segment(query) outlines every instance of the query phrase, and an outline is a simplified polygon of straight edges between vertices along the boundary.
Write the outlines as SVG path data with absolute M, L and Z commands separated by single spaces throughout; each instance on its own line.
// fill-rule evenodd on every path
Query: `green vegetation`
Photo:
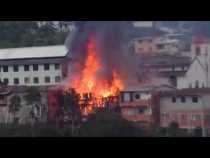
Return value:
M 95 113 L 89 116 L 87 122 L 84 122 L 81 126 L 79 133 L 79 136 L 92 137 L 139 137 L 143 136 L 143 131 L 135 127 L 132 123 L 128 121 L 123 119 L 119 113 L 109 111 L 108 109 L 97 109 Z
M 9 107 L 9 113 L 12 113 L 13 115 L 13 121 L 14 123 L 19 121 L 17 121 L 16 113 L 20 110 L 21 106 L 21 100 L 20 96 L 16 95 L 15 95 L 11 97 Z
M 39 27 L 37 22 L 33 21 L 1 21 L 0 24 L 0 48 L 6 48 L 27 47 L 36 46 L 55 45 L 64 44 L 64 42 L 68 34 L 67 32 L 60 32 L 55 29 L 51 26 L 49 25 L 45 25 L 41 27 Z
M 41 95 L 39 89 L 35 87 L 29 87 L 26 92 L 26 96 L 25 94 L 24 98 L 26 101 L 28 105 L 33 105 L 41 102 Z

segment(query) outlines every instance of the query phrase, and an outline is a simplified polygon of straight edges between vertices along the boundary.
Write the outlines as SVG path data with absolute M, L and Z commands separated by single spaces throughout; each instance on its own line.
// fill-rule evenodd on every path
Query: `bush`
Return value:
M 86 137 L 138 137 L 143 136 L 143 131 L 138 128 L 137 128 L 130 122 L 123 119 L 120 114 L 113 112 L 110 111 L 106 109 L 96 110 L 95 114 L 93 114 L 89 117 L 87 122 L 83 123 L 79 131 L 79 136 Z
M 62 137 L 60 136 L 70 137 L 71 135 L 71 127 L 69 126 L 67 126 L 63 128 L 62 129 L 57 127 L 56 125 L 50 124 L 36 124 L 33 126 L 32 126 L 29 124 L 25 125 L 9 124 L 1 124 L 0 127 L 0 137 Z
M 202 137 L 202 128 L 200 127 L 196 127 L 193 132 L 193 136 L 196 137 Z
M 167 130 L 168 136 L 171 137 L 175 137 L 180 136 L 180 133 L 179 124 L 175 122 L 172 122 L 169 126 Z

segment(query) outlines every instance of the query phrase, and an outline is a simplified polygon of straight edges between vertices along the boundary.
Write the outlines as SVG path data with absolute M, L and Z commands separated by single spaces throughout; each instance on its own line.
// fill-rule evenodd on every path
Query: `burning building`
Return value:
M 129 44 L 130 31 L 133 25 L 132 22 L 120 22 L 103 21 L 98 22 L 76 22 L 77 29 L 70 35 L 66 42 L 67 47 L 71 53 L 72 62 L 70 68 L 69 76 L 65 86 L 65 92 L 72 88 L 76 90 L 76 92 L 80 94 L 83 99 L 88 95 L 92 103 L 84 109 L 87 113 L 92 110 L 93 106 L 100 107 L 104 107 L 106 102 L 105 100 L 110 100 L 110 98 L 118 96 L 120 92 L 128 82 L 131 82 L 136 79 L 137 67 L 133 56 L 130 56 L 129 51 L 128 42 Z

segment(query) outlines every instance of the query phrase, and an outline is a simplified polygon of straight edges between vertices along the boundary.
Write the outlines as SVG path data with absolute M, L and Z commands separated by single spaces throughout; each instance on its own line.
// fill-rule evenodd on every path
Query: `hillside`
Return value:
M 68 34 L 68 32 L 62 31 L 60 31 L 52 26 L 53 25 L 48 24 L 41 26 L 38 25 L 38 22 L 32 21 L 1 21 L 0 24 L 0 48 L 4 48 L 25 47 L 36 46 L 51 45 L 64 44 L 64 42 Z

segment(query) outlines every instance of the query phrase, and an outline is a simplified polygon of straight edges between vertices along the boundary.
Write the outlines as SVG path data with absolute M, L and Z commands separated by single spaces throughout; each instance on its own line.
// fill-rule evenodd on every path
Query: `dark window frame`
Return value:
M 13 71 L 15 72 L 19 72 L 19 65 L 13 65 Z
M 192 99 L 193 104 L 194 103 L 198 103 L 198 96 L 193 96 Z
M 34 85 L 35 84 L 39 84 L 39 77 L 34 77 L 33 80 Z M 37 81 L 37 82 L 36 83 L 36 81 Z
M 60 64 L 59 63 L 55 63 L 54 66 L 55 70 L 59 70 L 60 68 Z
M 30 78 L 28 77 L 24 77 L 24 82 L 25 84 L 29 84 L 30 82 Z M 26 82 L 27 78 L 29 82 Z
M 176 103 L 177 98 L 175 96 L 173 97 L 172 98 L 172 103 Z
M 55 81 L 56 83 L 60 83 L 61 81 L 61 77 L 59 76 L 55 76 Z M 57 78 L 59 78 L 59 81 L 57 81 Z
M 45 71 L 49 71 L 50 69 L 50 64 L 44 64 L 44 69 Z
M 16 85 L 19 85 L 20 83 L 20 82 L 19 78 L 14 78 L 13 82 L 15 86 Z
M 45 79 L 45 83 L 51 83 L 51 78 L 48 76 L 46 76 Z M 49 79 L 49 80 L 48 81 L 48 79 Z
M 37 64 L 33 64 L 33 71 L 38 71 L 39 69 L 39 65 Z
M 136 93 L 135 95 L 135 99 L 138 99 L 136 100 L 140 99 L 141 99 L 141 98 L 140 94 Z
M 4 78 L 3 81 L 5 84 L 9 84 L 9 79 L 8 78 Z M 6 81 L 6 82 L 5 83 L 5 81 Z
M 30 66 L 28 65 L 24 65 L 24 71 L 29 71 L 30 70 Z
M 180 100 L 181 98 L 181 103 L 186 103 L 186 97 L 185 96 L 181 96 Z
M 6 65 L 4 65 L 3 68 L 3 72 L 8 72 L 9 71 L 9 67 Z

